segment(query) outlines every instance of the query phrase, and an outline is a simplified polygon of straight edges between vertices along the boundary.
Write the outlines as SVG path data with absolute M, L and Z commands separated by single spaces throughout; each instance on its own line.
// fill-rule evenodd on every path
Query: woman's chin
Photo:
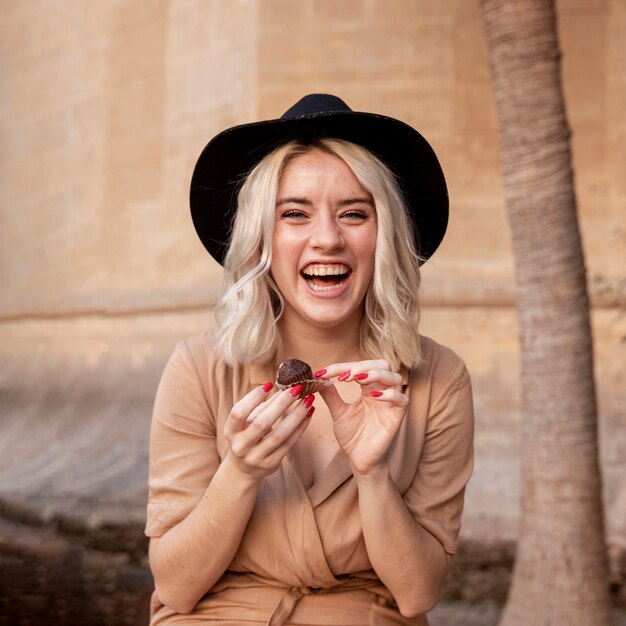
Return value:
M 323 302 L 311 303 L 311 305 L 300 311 L 299 317 L 306 323 L 314 327 L 326 330 L 331 330 L 341 327 L 347 323 L 354 324 L 359 324 L 363 314 L 363 307 L 359 305 L 353 306 L 348 306 L 328 301 Z

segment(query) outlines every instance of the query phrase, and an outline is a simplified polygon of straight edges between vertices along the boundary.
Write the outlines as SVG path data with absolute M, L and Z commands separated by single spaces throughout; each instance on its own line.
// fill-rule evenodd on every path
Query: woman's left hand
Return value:
M 392 371 L 387 360 L 370 360 L 348 363 L 338 363 L 329 365 L 321 376 L 324 380 L 337 377 L 338 382 L 357 382 L 361 387 L 361 397 L 353 403 L 344 402 L 334 385 L 321 390 L 320 394 L 328 407 L 334 424 L 334 433 L 337 441 L 349 458 L 355 475 L 366 475 L 376 469 L 385 461 L 387 452 L 392 441 L 399 429 L 406 412 L 408 398 L 402 391 L 402 378 L 400 374 Z

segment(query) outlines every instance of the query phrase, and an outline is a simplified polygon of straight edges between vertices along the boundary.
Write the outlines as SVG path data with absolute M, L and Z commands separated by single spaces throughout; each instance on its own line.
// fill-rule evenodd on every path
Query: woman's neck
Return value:
M 351 320 L 345 324 L 330 329 L 316 327 L 309 324 L 299 323 L 295 319 L 281 319 L 278 323 L 278 328 L 280 333 L 284 358 L 298 358 L 309 363 L 314 372 L 332 363 L 358 360 L 362 358 L 360 352 L 360 321 Z

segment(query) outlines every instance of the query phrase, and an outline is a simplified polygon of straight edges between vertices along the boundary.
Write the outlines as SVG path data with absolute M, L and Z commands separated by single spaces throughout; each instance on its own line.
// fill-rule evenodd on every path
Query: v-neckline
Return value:
M 325 500 L 339 487 L 348 479 L 352 476 L 352 472 L 349 460 L 343 450 L 338 449 L 332 457 L 317 479 L 309 488 L 306 488 L 298 470 L 298 466 L 292 450 L 288 453 L 289 461 L 294 469 L 294 473 L 301 486 L 303 491 L 311 501 L 311 505 L 315 508 Z

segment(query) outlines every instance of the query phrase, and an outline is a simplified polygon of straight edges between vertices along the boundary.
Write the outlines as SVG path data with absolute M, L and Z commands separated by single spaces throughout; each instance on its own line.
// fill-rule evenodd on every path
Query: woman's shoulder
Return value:
M 211 361 L 222 360 L 219 350 L 214 339 L 213 331 L 207 330 L 178 340 L 173 350 L 171 359 L 199 362 L 208 360 Z
M 194 358 L 198 358 L 220 359 L 221 356 L 215 340 L 213 331 L 209 330 L 203 331 L 179 340 L 176 346 L 175 352 L 185 353 Z
M 414 372 L 434 379 L 447 381 L 470 378 L 464 360 L 451 348 L 440 343 L 429 337 L 424 336 L 420 336 L 421 356 L 420 362 Z
M 203 386 L 212 387 L 232 387 L 238 390 L 247 390 L 247 387 L 259 377 L 259 373 L 264 371 L 266 365 L 262 366 L 255 362 L 237 362 L 233 364 L 228 363 L 218 345 L 213 331 L 207 330 L 179 341 L 170 360 L 172 361 L 185 364 L 188 370 L 193 370 L 196 376 L 201 382 Z
M 214 334 L 210 329 L 179 340 L 174 349 L 169 362 L 170 366 L 181 366 L 194 371 L 201 380 L 206 380 L 209 376 L 222 375 L 231 368 L 227 365 L 215 341 Z

